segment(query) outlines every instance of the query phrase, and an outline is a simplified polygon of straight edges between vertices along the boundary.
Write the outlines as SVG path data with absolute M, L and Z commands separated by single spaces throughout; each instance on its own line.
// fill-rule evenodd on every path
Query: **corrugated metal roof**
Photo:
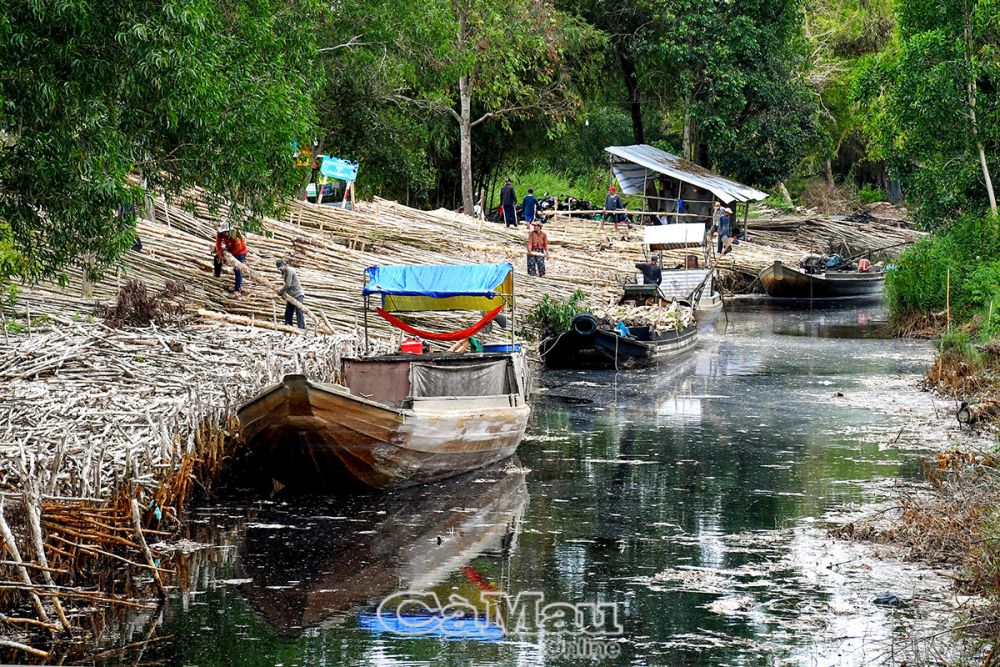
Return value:
M 604 149 L 621 161 L 633 163 L 655 172 L 663 174 L 709 191 L 715 195 L 723 203 L 757 201 L 765 199 L 768 194 L 724 177 L 689 161 L 646 144 L 626 146 L 611 146 Z

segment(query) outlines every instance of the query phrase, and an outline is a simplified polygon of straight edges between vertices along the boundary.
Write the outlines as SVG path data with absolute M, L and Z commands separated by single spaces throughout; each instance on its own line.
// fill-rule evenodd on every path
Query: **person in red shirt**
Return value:
M 542 224 L 537 220 L 532 223 L 532 230 L 528 237 L 528 251 L 527 264 L 528 274 L 532 276 L 545 277 L 545 260 L 548 254 L 548 243 L 547 236 L 542 230 Z
M 219 278 L 224 261 L 224 251 L 228 251 L 237 260 L 241 263 L 245 261 L 247 250 L 246 244 L 242 237 L 234 233 L 228 224 L 223 224 L 218 231 L 215 243 L 215 276 Z M 242 295 L 242 286 L 243 278 L 242 271 L 238 268 L 234 268 L 235 279 L 234 294 L 237 298 Z

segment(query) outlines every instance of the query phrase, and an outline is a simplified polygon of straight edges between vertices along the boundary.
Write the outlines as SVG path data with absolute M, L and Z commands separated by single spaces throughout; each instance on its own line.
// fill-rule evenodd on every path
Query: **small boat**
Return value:
M 759 279 L 766 293 L 772 297 L 808 300 L 817 299 L 872 297 L 882 294 L 886 274 L 881 271 L 860 272 L 856 271 L 829 271 L 815 274 L 784 265 L 782 261 L 776 261 L 759 273 Z
M 719 315 L 723 306 L 721 295 L 716 291 L 714 270 L 707 267 L 699 268 L 697 251 L 702 250 L 705 242 L 706 227 L 700 223 L 681 223 L 668 225 L 644 227 L 644 246 L 648 254 L 667 251 L 686 250 L 682 265 L 675 268 L 661 268 L 661 283 L 657 286 L 644 284 L 642 273 L 636 273 L 636 284 L 625 284 L 625 301 L 644 299 L 648 302 L 658 296 L 665 301 L 677 300 L 694 305 L 696 320 L 701 324 L 710 323 Z
M 314 382 L 301 375 L 289 375 L 244 404 L 239 411 L 242 434 L 252 456 L 276 481 L 297 488 L 329 490 L 350 479 L 378 489 L 398 488 L 436 481 L 511 457 L 522 439 L 530 412 L 525 400 L 528 375 L 519 346 L 512 344 L 503 352 L 418 354 L 406 353 L 343 359 L 338 372 L 339 383 Z M 512 304 L 513 268 L 508 262 L 501 265 L 392 267 L 370 267 L 365 291 L 366 317 L 371 294 L 381 295 L 383 306 L 397 311 L 467 309 L 490 311 L 474 327 L 447 335 L 421 331 L 393 317 L 383 307 L 375 310 L 388 321 L 426 338 L 462 341 L 485 327 L 507 304 Z
M 698 341 L 697 325 L 690 325 L 680 330 L 653 332 L 650 327 L 630 327 L 627 337 L 615 330 L 600 327 L 596 318 L 586 312 L 575 317 L 569 330 L 557 334 L 542 341 L 538 349 L 546 367 L 556 369 L 614 369 L 619 370 L 652 366 L 680 355 L 694 348 Z

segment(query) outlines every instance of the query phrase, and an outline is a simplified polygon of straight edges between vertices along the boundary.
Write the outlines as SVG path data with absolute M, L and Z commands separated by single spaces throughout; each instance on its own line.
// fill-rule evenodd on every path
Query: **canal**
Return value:
M 889 549 L 848 543 L 828 537 L 828 527 L 871 511 L 905 486 L 921 479 L 919 458 L 957 434 L 944 417 L 949 405 L 916 388 L 933 352 L 929 342 L 877 338 L 878 307 L 859 310 L 799 312 L 735 312 L 704 333 L 693 357 L 667 368 L 620 373 L 538 373 L 528 436 L 512 462 L 448 482 L 386 496 L 312 498 L 220 503 L 191 511 L 188 549 L 177 556 L 186 583 L 154 618 L 130 618 L 121 630 L 136 642 L 154 625 L 163 639 L 143 649 L 142 661 L 182 665 L 567 665 L 870 664 L 914 651 L 912 638 L 946 623 L 951 590 L 942 575 L 897 559 Z M 469 602 L 480 623 L 437 622 L 417 603 L 434 597 Z M 582 614 L 589 624 L 533 613 L 552 602 Z M 875 606 L 872 597 L 889 590 L 908 603 L 902 610 Z

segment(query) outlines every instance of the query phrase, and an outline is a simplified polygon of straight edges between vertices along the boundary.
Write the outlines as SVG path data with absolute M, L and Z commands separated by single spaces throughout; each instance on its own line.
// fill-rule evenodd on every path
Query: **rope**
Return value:
M 459 341 L 475 335 L 494 319 L 503 309 L 502 305 L 492 311 L 488 312 L 480 321 L 468 328 L 460 331 L 444 333 L 431 332 L 418 329 L 400 320 L 381 308 L 374 309 L 380 316 L 392 325 L 406 332 L 424 339 L 442 341 Z

